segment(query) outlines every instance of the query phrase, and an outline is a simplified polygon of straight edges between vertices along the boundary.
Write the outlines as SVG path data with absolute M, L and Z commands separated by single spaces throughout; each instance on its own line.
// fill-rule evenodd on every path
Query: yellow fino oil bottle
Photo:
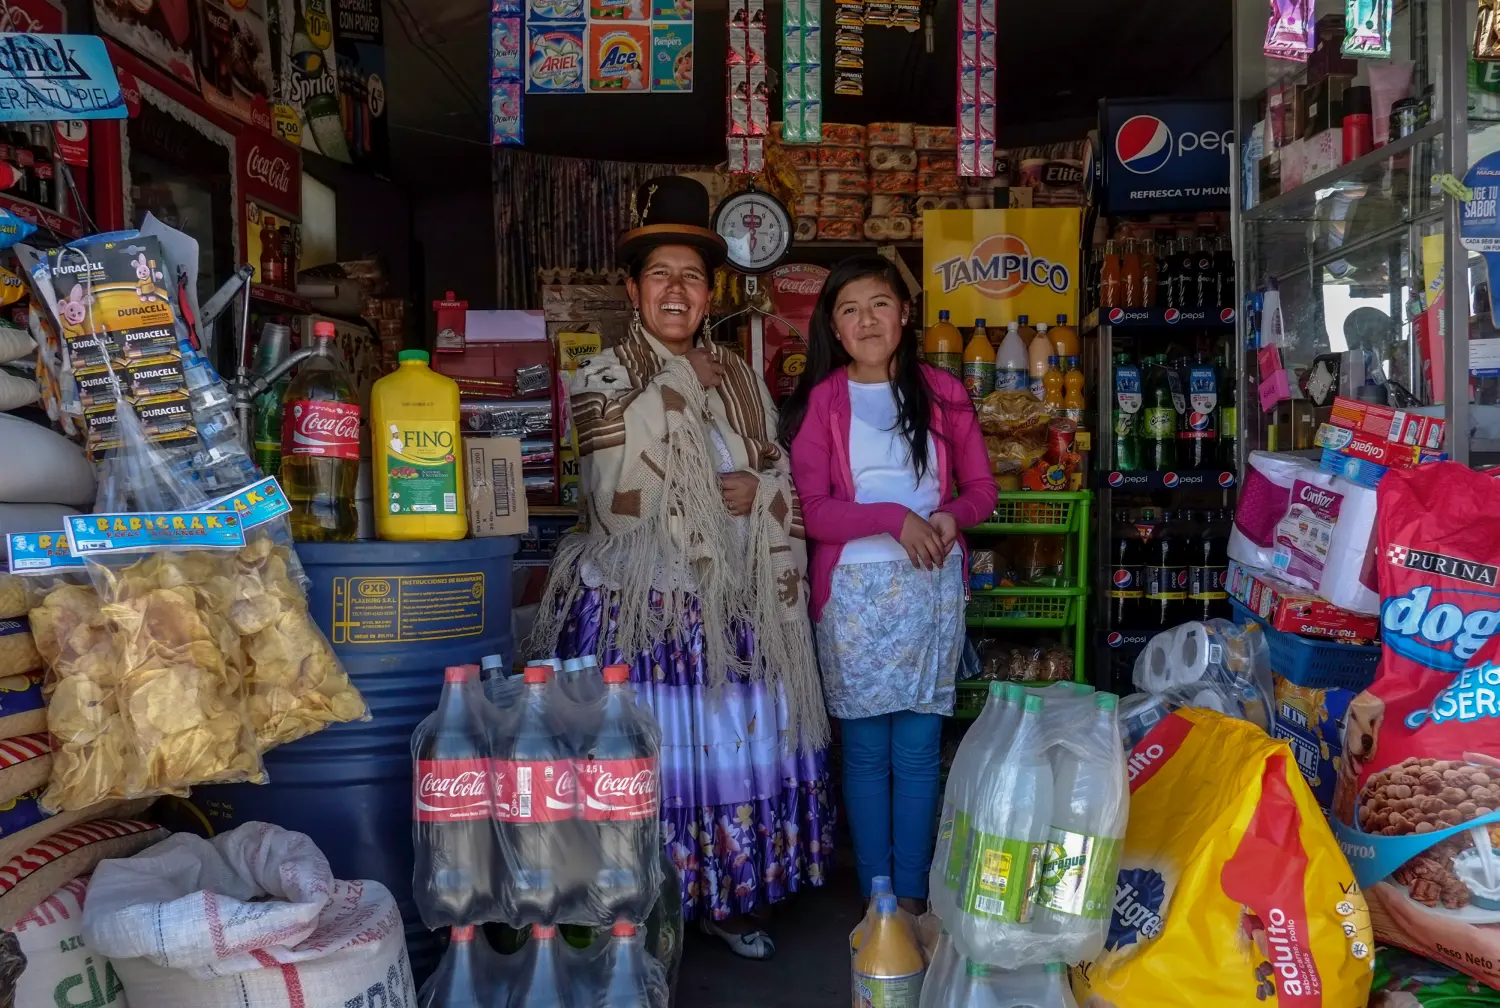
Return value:
M 925 968 L 922 952 L 910 926 L 899 912 L 895 895 L 876 896 L 876 914 L 859 944 L 852 968 L 853 1008 L 918 1008 Z
M 458 540 L 467 534 L 466 500 L 460 436 L 459 393 L 456 382 L 429 369 L 427 351 L 405 350 L 398 353 L 399 370 L 376 381 L 371 390 L 371 429 L 376 537 L 385 540 Z

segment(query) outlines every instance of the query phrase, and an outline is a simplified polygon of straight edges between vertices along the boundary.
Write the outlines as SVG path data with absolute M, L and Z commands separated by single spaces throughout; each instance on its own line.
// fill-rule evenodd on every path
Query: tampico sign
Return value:
M 102 40 L 96 36 L 35 34 L 0 32 L 0 121 L 28 121 L 127 118 L 127 111 L 118 80 Z
M 1024 314 L 1034 321 L 1052 322 L 1059 314 L 1076 315 L 1079 289 L 1078 263 L 1081 210 L 1069 208 L 1050 209 L 929 211 L 924 216 L 923 260 L 926 325 L 935 323 L 939 309 L 947 309 L 957 325 L 971 325 L 976 318 L 985 318 L 987 326 L 1002 326 Z

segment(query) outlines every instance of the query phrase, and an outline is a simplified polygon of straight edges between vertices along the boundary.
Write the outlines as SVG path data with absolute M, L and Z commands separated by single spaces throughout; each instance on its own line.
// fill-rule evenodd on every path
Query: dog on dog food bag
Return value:
M 1500 809 L 1500 569 L 1500 482 L 1455 463 L 1438 463 L 1411 470 L 1391 470 L 1378 487 L 1376 561 L 1381 598 L 1382 659 L 1374 683 L 1351 701 L 1345 715 L 1344 752 L 1334 794 L 1334 828 L 1358 880 L 1366 890 L 1377 937 L 1450 965 L 1494 987 L 1500 987 Z
M 1250 723 L 1203 710 L 1181 709 L 1164 718 L 1133 748 L 1126 768 L 1132 797 L 1106 946 L 1100 958 L 1075 970 L 1073 988 L 1081 1008 L 1364 1008 L 1369 994 L 1375 949 L 1365 900 L 1287 744 Z

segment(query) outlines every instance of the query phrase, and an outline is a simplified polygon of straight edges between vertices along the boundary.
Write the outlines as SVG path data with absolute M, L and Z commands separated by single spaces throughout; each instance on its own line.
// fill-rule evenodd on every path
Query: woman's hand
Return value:
M 932 514 L 928 520 L 929 524 L 940 537 L 944 558 L 949 553 L 957 540 L 959 531 L 956 518 L 950 513 L 939 511 Z
M 752 508 L 759 485 L 759 478 L 754 474 L 741 471 L 719 475 L 722 499 L 730 514 L 737 517 L 748 515 Z
M 724 366 L 716 361 L 710 351 L 701 347 L 695 347 L 684 354 L 685 359 L 690 363 L 702 387 L 706 389 L 719 386 L 723 379 L 725 372 Z
M 934 527 L 914 512 L 909 511 L 904 521 L 899 541 L 908 554 L 914 568 L 930 570 L 943 566 L 946 550 L 942 543 L 941 536 Z

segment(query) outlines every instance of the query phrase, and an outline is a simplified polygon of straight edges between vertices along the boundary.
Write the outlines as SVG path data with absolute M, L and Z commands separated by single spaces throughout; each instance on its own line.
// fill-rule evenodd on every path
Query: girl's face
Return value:
M 689 246 L 671 245 L 657 247 L 648 254 L 638 280 L 627 281 L 628 292 L 648 332 L 674 350 L 690 348 L 708 309 L 711 292 L 711 279 L 701 254 Z
M 909 314 L 909 305 L 899 298 L 885 279 L 877 276 L 867 276 L 848 283 L 839 292 L 834 301 L 832 323 L 837 339 L 855 363 L 866 369 L 887 368 L 898 348 Z

